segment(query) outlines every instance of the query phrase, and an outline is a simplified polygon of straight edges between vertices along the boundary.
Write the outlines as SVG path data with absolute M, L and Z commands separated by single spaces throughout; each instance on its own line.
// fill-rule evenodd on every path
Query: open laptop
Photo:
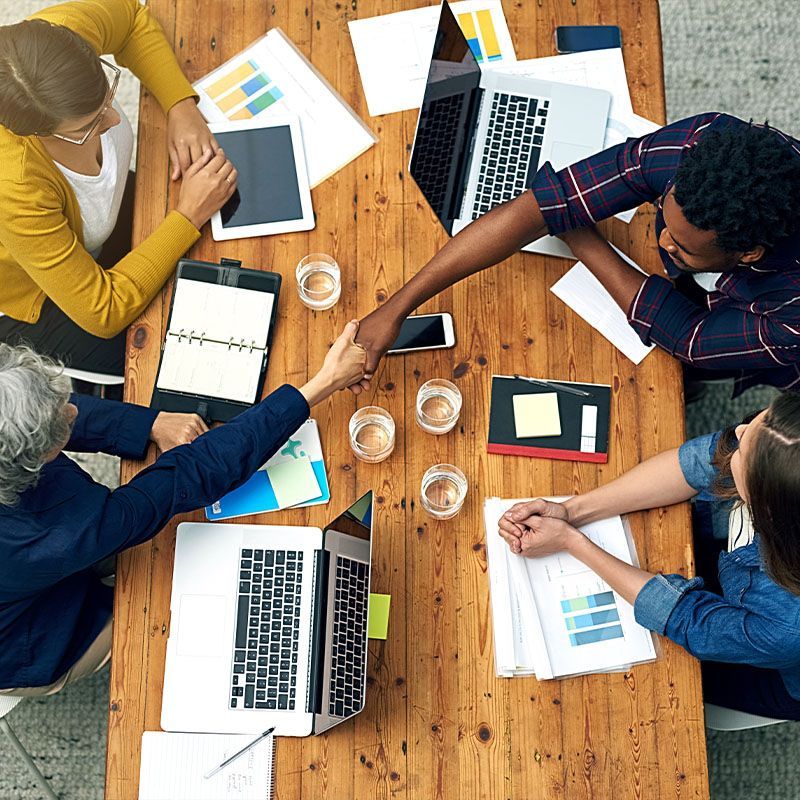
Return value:
M 274 725 L 276 736 L 304 736 L 326 730 L 363 710 L 366 686 L 367 626 L 372 534 L 372 492 L 367 493 L 325 528 L 283 526 L 185 523 L 178 525 L 161 719 L 164 731 L 236 733 L 259 733 Z
M 409 170 L 443 226 L 452 236 L 498 204 L 514 198 L 526 190 L 540 165 L 548 161 L 558 170 L 602 149 L 611 97 L 606 91 L 515 76 L 481 69 L 447 2 L 443 2 L 423 102 L 420 110 Z M 522 249 L 570 255 L 566 245 L 550 236 Z

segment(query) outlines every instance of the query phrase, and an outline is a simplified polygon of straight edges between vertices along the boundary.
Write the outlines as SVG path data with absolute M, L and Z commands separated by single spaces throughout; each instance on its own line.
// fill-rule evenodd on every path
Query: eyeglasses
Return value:
M 113 102 L 119 81 L 121 72 L 120 68 L 100 58 L 100 62 L 103 67 L 104 73 L 109 87 L 103 108 L 85 130 L 85 132 L 78 138 L 68 136 L 55 133 L 49 134 L 50 136 L 75 145 L 83 145 L 95 132 L 101 123 Z

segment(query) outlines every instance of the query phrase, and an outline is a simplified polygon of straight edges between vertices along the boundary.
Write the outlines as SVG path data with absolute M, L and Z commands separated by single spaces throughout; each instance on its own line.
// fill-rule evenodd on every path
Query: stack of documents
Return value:
M 512 553 L 498 533 L 498 521 L 504 512 L 522 500 L 486 498 L 484 508 L 497 675 L 504 677 L 534 675 L 541 680 L 590 673 L 616 671 L 656 658 L 652 634 L 635 621 L 632 607 L 618 595 L 596 574 L 566 552 L 538 558 L 528 558 Z M 599 546 L 627 563 L 635 563 L 635 550 L 619 516 L 584 526 L 581 530 Z

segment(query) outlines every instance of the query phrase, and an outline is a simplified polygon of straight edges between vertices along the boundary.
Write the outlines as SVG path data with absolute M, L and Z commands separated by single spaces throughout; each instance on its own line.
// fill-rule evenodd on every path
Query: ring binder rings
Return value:
M 275 273 L 241 268 L 239 260 L 221 259 L 220 264 L 182 259 L 178 262 L 164 343 L 150 407 L 161 410 L 197 413 L 208 421 L 225 421 L 242 412 L 259 400 L 262 393 L 276 319 L 281 276 Z

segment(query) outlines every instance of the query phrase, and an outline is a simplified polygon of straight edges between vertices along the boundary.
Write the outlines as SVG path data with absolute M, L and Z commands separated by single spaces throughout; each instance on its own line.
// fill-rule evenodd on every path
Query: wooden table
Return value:
M 570 262 L 520 254 L 442 294 L 422 310 L 453 312 L 459 342 L 454 349 L 386 359 L 370 396 L 359 400 L 344 392 L 316 409 L 332 491 L 331 505 L 246 520 L 321 525 L 369 488 L 375 489 L 377 518 L 372 590 L 393 596 L 388 641 L 371 643 L 366 711 L 322 737 L 278 741 L 277 798 L 340 800 L 395 797 L 422 800 L 578 798 L 616 799 L 708 798 L 699 666 L 680 648 L 662 639 L 658 661 L 627 672 L 554 681 L 496 678 L 481 502 L 486 495 L 514 497 L 580 492 L 618 475 L 642 459 L 684 440 L 680 368 L 676 362 L 657 350 L 637 369 L 548 291 Z M 255 0 L 150 0 L 190 79 L 196 80 L 273 26 L 280 26 L 380 137 L 378 144 L 312 192 L 318 225 L 311 232 L 215 245 L 207 229 L 190 256 L 214 261 L 223 256 L 240 258 L 246 266 L 279 271 L 285 280 L 267 389 L 287 381 L 299 385 L 319 367 L 327 348 L 348 319 L 364 315 L 397 289 L 445 243 L 446 236 L 406 170 L 417 112 L 368 118 L 346 21 L 421 5 L 415 0 L 276 0 L 266 3 Z M 159 728 L 176 519 L 153 540 L 118 558 L 107 762 L 107 800 L 136 800 L 141 732 Z M 486 455 L 490 375 L 516 373 L 612 384 L 611 460 L 604 466 Z M 553 31 L 556 24 L 609 23 L 622 26 L 625 58 L 635 111 L 651 119 L 665 121 L 658 8 L 654 0 L 505 0 L 504 6 L 519 58 L 553 55 Z M 141 102 L 135 241 L 153 231 L 176 194 L 169 189 L 164 117 L 146 91 Z M 650 569 L 691 574 L 693 566 L 688 510 L 684 507 L 631 516 L 640 559 Z M 153 386 L 170 287 L 157 297 L 129 333 L 126 398 L 147 405 Z M 398 424 L 394 455 L 380 466 L 357 463 L 347 445 L 347 422 L 356 407 L 372 402 L 388 408 Z M 294 291 L 293 266 L 312 250 L 332 253 L 343 267 L 343 295 L 335 310 L 313 314 L 302 306 Z M 469 500 L 456 520 L 438 523 L 426 516 L 417 503 L 420 476 L 439 460 L 459 464 L 469 478 Z M 415 393 L 422 382 L 436 376 L 455 379 L 465 397 L 460 426 L 442 438 L 423 434 L 413 422 Z M 630 226 L 614 220 L 611 237 L 649 270 L 660 270 L 650 210 L 641 210 Z M 144 464 L 127 462 L 122 477 L 129 480 Z

